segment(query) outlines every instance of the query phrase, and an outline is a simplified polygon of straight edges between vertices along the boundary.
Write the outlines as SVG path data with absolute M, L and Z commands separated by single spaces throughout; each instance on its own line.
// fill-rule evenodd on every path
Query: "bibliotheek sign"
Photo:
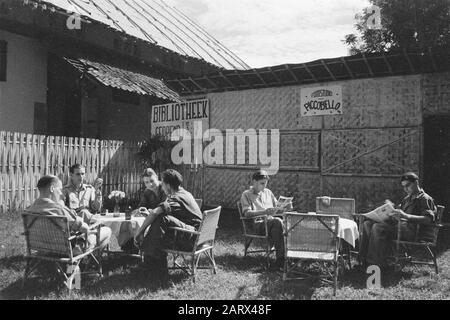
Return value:
M 174 130 L 183 128 L 193 133 L 194 123 L 196 121 L 201 121 L 203 130 L 209 129 L 209 119 L 210 115 L 209 100 L 204 99 L 202 100 L 195 100 L 178 103 L 159 105 L 152 106 L 151 125 L 151 135 L 157 135 L 164 136 L 170 139 L 171 134 Z
M 342 106 L 342 86 L 328 86 L 326 87 L 321 87 L 307 88 L 301 89 L 301 116 L 329 115 L 339 115 L 343 113 Z

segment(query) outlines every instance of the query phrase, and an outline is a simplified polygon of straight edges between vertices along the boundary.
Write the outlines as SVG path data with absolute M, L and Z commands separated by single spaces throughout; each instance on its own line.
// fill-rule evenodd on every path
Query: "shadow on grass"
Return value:
M 136 269 L 137 259 L 135 264 L 125 257 L 115 257 L 103 262 L 103 277 L 82 274 L 82 288 L 79 293 L 85 295 L 96 296 L 100 298 L 106 294 L 113 294 L 124 291 L 129 293 L 136 292 L 135 296 L 127 297 L 127 299 L 141 299 L 150 294 L 170 287 L 175 284 L 183 281 L 189 277 L 182 273 L 171 273 L 170 277 L 170 281 L 163 281 L 154 277 L 147 272 Z M 71 295 L 63 283 L 60 278 L 55 278 L 54 264 L 47 262 L 43 262 L 39 268 L 28 278 L 22 290 L 22 286 L 23 272 L 25 268 L 25 259 L 22 255 L 3 259 L 0 260 L 0 269 L 20 272 L 19 278 L 15 275 L 7 287 L 0 291 L 0 299 L 12 300 L 29 299 L 39 299 L 51 295 L 57 298 L 76 298 L 78 295 Z

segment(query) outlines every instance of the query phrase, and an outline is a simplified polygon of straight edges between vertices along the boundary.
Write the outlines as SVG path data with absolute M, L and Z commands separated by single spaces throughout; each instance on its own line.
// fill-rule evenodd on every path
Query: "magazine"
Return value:
M 294 197 L 288 197 L 280 196 L 277 203 L 277 208 L 281 208 L 284 209 L 290 204 L 292 204 L 293 198 Z
M 391 203 L 387 203 L 383 205 L 368 213 L 362 215 L 368 218 L 377 222 L 384 222 L 390 219 L 390 218 L 395 212 L 395 210 Z

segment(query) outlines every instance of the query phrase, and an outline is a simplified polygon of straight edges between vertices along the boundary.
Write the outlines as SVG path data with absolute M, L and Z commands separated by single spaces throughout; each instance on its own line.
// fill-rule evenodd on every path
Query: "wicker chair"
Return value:
M 351 198 L 340 198 L 320 197 L 316 197 L 316 214 L 330 214 L 337 215 L 341 218 L 352 220 L 356 220 L 355 209 L 355 199 Z M 343 251 L 341 253 L 348 263 L 351 270 L 351 254 L 355 255 L 359 260 L 359 255 L 358 251 L 351 250 L 350 245 L 345 242 L 342 242 L 343 247 Z M 358 223 L 358 228 L 361 233 L 362 227 L 362 222 L 358 220 L 356 223 Z M 329 204 L 325 200 L 326 198 L 329 198 Z
M 396 264 L 399 269 L 406 263 L 419 264 L 434 266 L 437 275 L 439 272 L 435 251 L 439 230 L 444 226 L 441 224 L 443 213 L 446 207 L 438 205 L 437 210 L 436 218 L 433 223 L 423 224 L 416 224 L 416 231 L 414 239 L 410 241 L 402 241 L 401 224 L 398 224 L 397 233 L 397 240 L 394 240 L 394 257 Z M 413 260 L 411 248 L 416 248 L 423 249 L 430 257 L 432 261 Z M 420 234 L 420 226 L 428 226 L 434 229 L 433 236 L 429 239 L 421 239 Z M 402 254 L 402 249 L 404 249 Z
M 177 239 L 178 234 L 185 233 L 191 234 L 195 236 L 195 242 L 191 251 L 187 251 L 181 250 L 176 247 L 176 241 L 175 241 L 172 249 L 165 249 L 165 251 L 173 256 L 173 266 L 168 269 L 173 270 L 180 269 L 191 275 L 194 282 L 195 282 L 196 272 L 197 269 L 212 269 L 214 274 L 216 274 L 216 265 L 213 252 L 216 232 L 221 210 L 220 206 L 215 209 L 204 211 L 203 215 L 203 219 L 198 231 L 192 231 L 176 227 L 169 228 L 175 232 L 174 237 Z M 204 254 L 209 260 L 212 266 L 198 266 L 199 260 L 202 254 Z M 186 257 L 191 257 L 190 265 L 186 262 Z M 182 264 L 178 263 L 177 260 L 180 256 L 182 259 Z
M 283 280 L 300 280 L 314 277 L 298 270 L 297 265 L 299 261 L 315 261 L 328 262 L 333 265 L 333 272 L 329 275 L 334 280 L 330 281 L 326 276 L 316 276 L 321 280 L 328 283 L 332 282 L 335 296 L 338 282 L 339 264 L 339 247 L 340 241 L 338 237 L 339 216 L 335 215 L 324 215 L 314 214 L 316 215 L 297 213 L 286 213 L 285 218 L 285 262 L 283 272 Z
M 61 275 L 64 283 L 70 291 L 78 274 L 80 262 L 90 255 L 98 266 L 98 273 L 102 275 L 101 251 L 96 257 L 94 253 L 98 251 L 101 247 L 95 247 L 86 251 L 77 253 L 73 251 L 71 242 L 81 241 L 87 247 L 85 234 L 79 233 L 71 235 L 67 218 L 63 216 L 53 216 L 29 213 L 22 213 L 22 217 L 24 226 L 24 233 L 27 247 L 26 262 L 26 266 L 22 283 L 22 289 L 27 279 L 42 261 L 49 261 L 55 264 L 57 274 Z M 90 230 L 96 233 L 98 242 L 100 235 L 100 224 L 94 224 L 90 226 Z
M 267 218 L 269 218 L 265 215 L 256 216 L 252 217 L 245 217 L 243 214 L 242 203 L 238 200 L 237 205 L 240 217 L 241 222 L 242 221 L 244 236 L 244 258 L 247 254 L 258 253 L 265 253 L 266 260 L 267 262 L 267 266 L 270 266 L 270 255 L 276 251 L 270 246 L 269 240 Z M 254 239 L 259 239 L 264 240 L 265 244 L 265 249 L 255 249 L 250 251 L 248 250 L 250 246 Z M 254 225 L 256 219 L 262 219 L 264 224 L 264 234 L 260 234 L 255 230 Z

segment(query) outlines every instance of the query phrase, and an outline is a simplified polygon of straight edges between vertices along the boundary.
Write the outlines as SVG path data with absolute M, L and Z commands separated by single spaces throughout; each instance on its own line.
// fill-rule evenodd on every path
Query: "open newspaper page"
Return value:
M 286 209 L 289 204 L 292 204 L 293 198 L 294 197 L 288 197 L 280 196 L 278 200 L 277 207 L 278 208 Z
M 368 213 L 362 215 L 368 218 L 377 222 L 384 222 L 388 220 L 394 214 L 395 210 L 393 206 L 389 203 L 383 205 Z

